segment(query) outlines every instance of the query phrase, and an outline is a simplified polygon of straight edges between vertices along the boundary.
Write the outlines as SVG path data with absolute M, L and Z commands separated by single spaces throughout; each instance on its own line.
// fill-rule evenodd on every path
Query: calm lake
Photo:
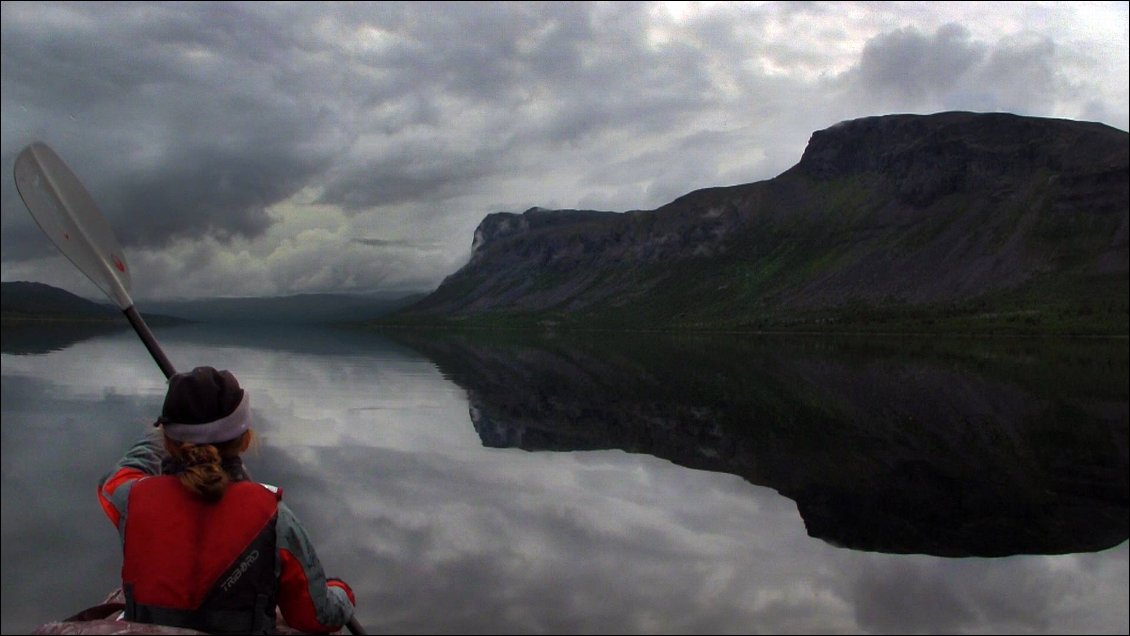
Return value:
M 348 580 L 357 592 L 359 621 L 373 633 L 1128 633 L 1128 431 L 1130 400 L 1127 340 L 1064 340 L 720 336 L 447 334 L 411 331 L 374 333 L 315 328 L 247 329 L 196 325 L 155 330 L 179 370 L 205 364 L 233 370 L 250 393 L 261 443 L 245 460 L 255 479 L 277 485 L 310 532 L 328 574 Z M 165 390 L 162 374 L 131 331 L 4 328 L 2 352 L 2 631 L 17 634 L 97 603 L 118 584 L 120 553 L 117 534 L 96 503 L 95 484 L 158 415 Z

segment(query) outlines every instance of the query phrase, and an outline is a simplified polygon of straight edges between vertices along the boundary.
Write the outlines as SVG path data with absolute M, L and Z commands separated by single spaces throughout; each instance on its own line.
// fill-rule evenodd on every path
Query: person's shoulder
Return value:
M 282 489 L 273 485 L 264 483 L 249 481 L 239 481 L 231 486 L 241 489 L 243 496 L 248 496 L 248 493 L 258 493 L 254 496 L 269 496 L 277 502 L 281 503 L 282 493 Z
M 271 484 L 256 482 L 257 485 L 272 495 L 279 504 L 281 504 L 283 493 L 282 488 Z

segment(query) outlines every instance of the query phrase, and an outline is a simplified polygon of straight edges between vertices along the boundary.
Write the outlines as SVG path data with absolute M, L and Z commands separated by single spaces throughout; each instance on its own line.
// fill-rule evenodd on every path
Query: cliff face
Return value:
M 574 226 L 593 221 L 609 220 L 616 213 L 610 212 L 570 210 L 550 210 L 534 207 L 521 214 L 517 214 L 505 212 L 493 213 L 487 216 L 476 229 L 472 245 L 470 264 L 480 263 L 490 251 L 486 246 L 493 246 L 506 239 L 549 228 L 559 229 L 568 226 Z
M 655 210 L 622 213 L 532 210 L 522 214 L 490 214 L 476 232 L 471 261 L 404 316 L 475 319 L 484 316 L 522 316 L 543 321 L 651 326 L 742 326 L 837 319 L 847 310 L 948 306 L 986 313 L 1008 312 L 1045 321 L 1062 320 L 1079 307 L 1125 322 L 1130 167 L 1128 134 L 1100 124 L 1009 115 L 953 112 L 927 116 L 897 115 L 852 120 L 814 133 L 799 163 L 773 180 L 693 192 Z
M 979 114 L 955 112 L 929 116 L 900 115 L 849 120 L 813 134 L 796 170 L 821 182 L 866 173 L 883 175 L 894 187 L 896 200 L 922 209 L 946 195 L 967 191 L 997 191 L 1040 174 L 1102 175 L 1118 181 L 1117 168 L 1126 168 L 1127 134 L 1099 124 L 1023 117 L 1005 114 Z

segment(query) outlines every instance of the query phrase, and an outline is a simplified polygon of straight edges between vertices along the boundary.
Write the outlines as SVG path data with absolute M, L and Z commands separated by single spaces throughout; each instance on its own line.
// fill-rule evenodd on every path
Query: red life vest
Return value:
M 129 492 L 124 532 L 123 587 L 127 600 L 126 619 L 135 621 L 190 628 L 212 633 L 268 633 L 274 629 L 277 588 L 275 527 L 279 494 L 257 483 L 241 481 L 230 484 L 222 499 L 210 504 L 184 488 L 174 476 L 159 476 L 137 480 Z

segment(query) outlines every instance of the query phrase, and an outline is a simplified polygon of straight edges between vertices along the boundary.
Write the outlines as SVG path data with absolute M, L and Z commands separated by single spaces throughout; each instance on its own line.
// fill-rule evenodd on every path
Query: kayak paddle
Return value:
M 16 160 L 14 171 L 17 190 L 35 221 L 63 254 L 119 307 L 167 378 L 175 374 L 175 369 L 160 347 L 151 331 L 135 307 L 128 293 L 131 278 L 125 257 L 109 224 L 88 192 L 76 176 L 51 148 L 40 141 L 23 148 Z

